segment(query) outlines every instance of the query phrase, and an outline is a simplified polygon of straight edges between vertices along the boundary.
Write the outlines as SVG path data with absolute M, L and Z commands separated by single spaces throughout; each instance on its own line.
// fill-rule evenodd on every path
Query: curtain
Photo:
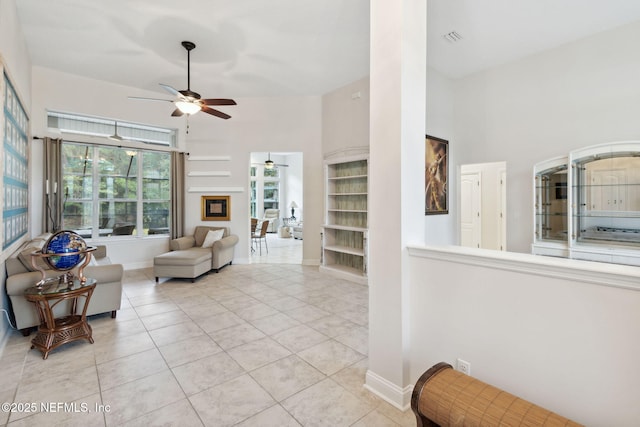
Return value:
M 170 238 L 173 239 L 183 236 L 184 230 L 184 217 L 185 195 L 184 187 L 185 183 L 185 154 L 178 152 L 171 152 L 171 228 L 170 226 L 171 233 Z
M 43 182 L 43 201 L 42 205 L 43 211 L 43 222 L 42 227 L 44 232 L 55 232 L 60 230 L 62 226 L 62 220 L 63 200 L 64 194 L 61 167 L 62 140 L 45 137 L 43 140 L 44 156 L 43 167 L 44 165 Z

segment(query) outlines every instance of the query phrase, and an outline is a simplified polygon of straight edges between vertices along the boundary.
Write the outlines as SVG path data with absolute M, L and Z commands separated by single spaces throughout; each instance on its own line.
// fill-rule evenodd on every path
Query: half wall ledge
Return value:
M 411 256 L 504 270 L 553 278 L 565 279 L 600 285 L 640 291 L 640 267 L 544 256 L 455 246 L 407 246 L 408 252 Z

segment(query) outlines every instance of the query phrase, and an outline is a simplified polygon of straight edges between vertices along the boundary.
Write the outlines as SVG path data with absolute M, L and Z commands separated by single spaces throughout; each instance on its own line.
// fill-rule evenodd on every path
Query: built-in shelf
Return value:
M 532 252 L 536 254 L 621 264 L 640 266 L 640 171 L 640 141 L 625 141 L 597 145 L 575 150 L 568 155 L 539 163 L 534 168 L 534 228 Z
M 190 193 L 232 193 L 243 192 L 245 191 L 244 187 L 189 187 L 187 191 Z
M 192 171 L 188 173 L 189 178 L 190 177 L 227 177 L 231 176 L 231 172 L 229 171 Z
M 328 177 L 328 179 L 329 181 L 334 180 L 346 180 L 364 178 L 368 178 L 368 176 L 366 175 L 353 175 L 351 176 L 336 176 Z
M 330 245 L 326 245 L 324 249 L 330 251 L 350 254 L 360 256 L 364 256 L 364 249 L 360 249 L 347 246 Z
M 191 156 L 191 155 L 187 157 L 188 161 L 229 161 L 231 160 L 231 156 L 199 156 L 195 155 Z
M 350 280 L 367 285 L 368 200 L 368 156 L 362 155 L 325 161 L 325 223 L 323 227 L 321 271 L 329 273 L 341 278 Z
M 366 232 L 368 228 L 361 227 L 347 226 L 332 224 L 323 224 L 322 227 L 325 228 L 339 230 L 353 231 L 360 232 Z

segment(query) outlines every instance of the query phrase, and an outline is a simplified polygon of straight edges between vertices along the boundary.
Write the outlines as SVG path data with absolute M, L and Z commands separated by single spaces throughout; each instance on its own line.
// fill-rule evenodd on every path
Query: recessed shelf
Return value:
M 342 212 L 361 213 L 366 213 L 369 211 L 365 210 L 361 210 L 343 209 L 328 209 L 329 212 Z
M 368 213 L 368 157 L 364 155 L 325 161 L 325 225 L 323 225 L 323 251 L 321 271 L 328 272 L 334 275 L 363 284 L 367 283 L 367 230 L 366 226 Z
M 229 161 L 231 160 L 231 156 L 201 156 L 195 155 L 191 156 L 191 155 L 187 157 L 188 161 Z
M 324 250 L 328 250 L 330 251 L 344 253 L 359 256 L 364 256 L 364 249 L 359 248 L 361 249 L 346 246 L 332 245 L 326 245 Z
M 350 176 L 343 176 L 329 177 L 328 180 L 342 180 L 357 179 L 366 178 L 369 176 L 367 175 L 352 175 Z
M 193 171 L 188 173 L 189 178 L 190 177 L 227 177 L 231 176 L 231 172 L 229 171 Z

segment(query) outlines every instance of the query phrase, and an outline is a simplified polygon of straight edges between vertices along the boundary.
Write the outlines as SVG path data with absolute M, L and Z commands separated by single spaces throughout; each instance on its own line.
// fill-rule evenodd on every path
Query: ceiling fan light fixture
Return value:
M 201 106 L 198 104 L 193 102 L 183 101 L 176 101 L 175 104 L 178 109 L 183 113 L 186 114 L 191 115 L 195 114 L 201 110 Z
M 269 159 L 270 160 L 265 161 L 265 163 L 264 167 L 267 169 L 273 169 L 275 165 L 273 161 Z

